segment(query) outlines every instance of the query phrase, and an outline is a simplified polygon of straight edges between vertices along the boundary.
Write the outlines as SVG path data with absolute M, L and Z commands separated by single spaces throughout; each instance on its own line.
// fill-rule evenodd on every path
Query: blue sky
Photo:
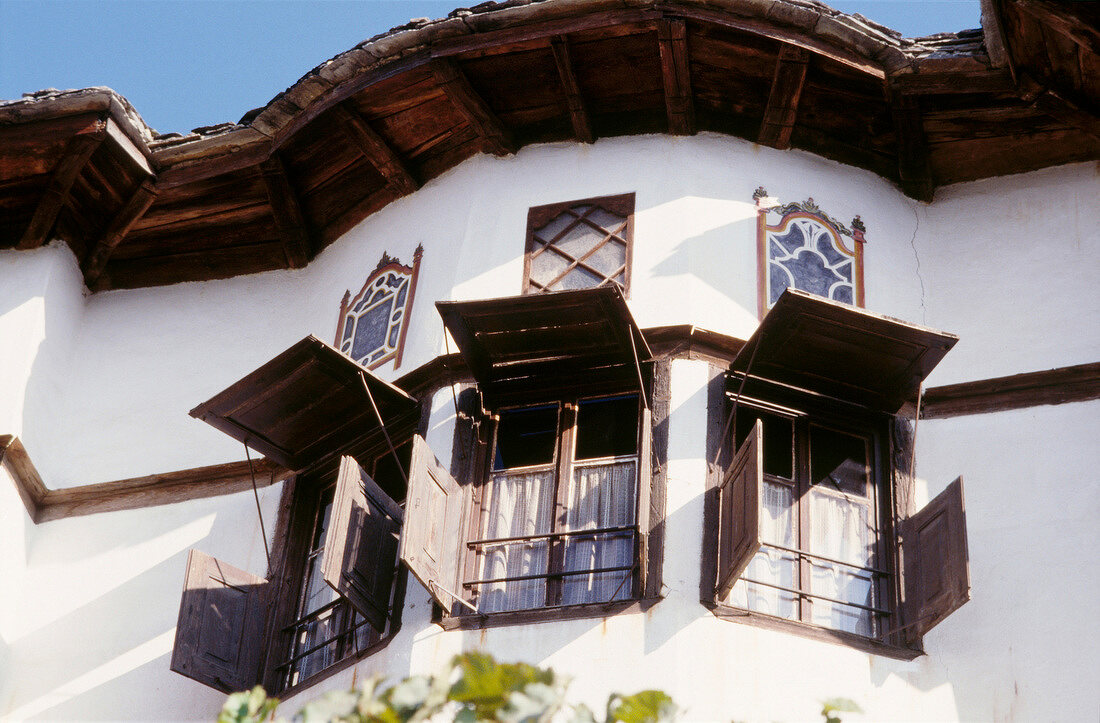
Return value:
M 316 65 L 374 35 L 415 17 L 441 17 L 462 4 L 461 0 L 232 0 L 0 0 L 0 98 L 17 98 L 23 93 L 48 87 L 67 88 L 108 85 L 129 99 L 150 125 L 163 133 L 236 120 L 251 108 L 262 106 Z M 979 0 L 835 0 L 827 4 L 843 12 L 858 13 L 913 37 L 980 26 Z

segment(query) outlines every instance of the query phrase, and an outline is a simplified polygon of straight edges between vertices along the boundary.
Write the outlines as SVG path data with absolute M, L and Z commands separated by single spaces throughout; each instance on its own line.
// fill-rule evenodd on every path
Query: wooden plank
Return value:
M 716 602 L 725 599 L 745 569 L 761 546 L 761 507 L 764 498 L 762 421 L 757 419 L 751 432 L 737 451 L 718 488 L 718 551 L 717 574 L 713 597 Z
M 388 185 L 400 196 L 410 194 L 419 188 L 419 184 L 405 163 L 391 146 L 369 126 L 366 120 L 355 108 L 352 104 L 346 102 L 332 109 L 332 113 L 340 120 L 347 135 L 363 154 L 386 180 Z
M 1062 94 L 1054 90 L 1047 88 L 1039 91 L 1032 103 L 1031 107 L 1069 126 L 1074 127 L 1100 140 L 1100 117 L 1093 112 L 1084 109 L 1078 104 L 1068 99 Z
M 898 88 L 900 92 L 909 95 L 996 93 L 1011 93 L 1015 91 L 1016 85 L 1012 75 L 1005 69 L 974 72 L 923 72 L 902 74 L 891 76 L 890 83 Z
M 898 149 L 898 175 L 901 187 L 904 193 L 918 200 L 931 202 L 935 190 L 928 156 L 928 146 L 923 125 L 920 97 L 906 94 L 895 88 L 891 88 L 892 104 L 891 108 Z
M 298 197 L 292 185 L 280 154 L 276 153 L 259 165 L 277 230 L 285 245 L 289 268 L 305 268 L 314 252 L 309 226 L 302 212 Z
M 0 435 L 0 463 L 12 478 L 18 493 L 32 521 L 36 521 L 41 513 L 44 499 L 48 491 L 42 479 L 18 437 L 11 435 Z
M 575 137 L 583 143 L 592 143 L 595 139 L 582 94 L 578 83 L 569 48 L 568 37 L 561 35 L 552 39 L 550 44 L 560 79 Z
M 136 222 L 140 219 L 156 199 L 157 191 L 153 178 L 149 178 L 139 185 L 125 205 L 112 220 L 103 235 L 93 246 L 85 258 L 82 268 L 87 286 L 91 289 L 102 273 L 113 251 L 122 241 Z
M 494 112 L 485 101 L 473 88 L 458 66 L 450 60 L 438 59 L 432 61 L 431 66 L 437 85 L 480 136 L 483 149 L 487 152 L 502 156 L 514 153 L 516 149 L 510 130 L 504 127 Z
M 48 185 L 36 208 L 33 216 L 16 247 L 23 250 L 37 248 L 45 242 L 47 235 L 53 227 L 59 213 L 68 200 L 73 184 L 97 148 L 107 136 L 106 122 L 101 120 L 93 126 L 93 130 L 75 136 L 67 144 L 63 156 L 54 168 Z
M 1100 54 L 1100 13 L 1094 4 L 1086 2 L 1062 2 L 1056 3 L 1049 0 L 1012 0 L 1013 5 L 1023 10 L 1045 26 L 1052 28 L 1091 53 Z
M 669 132 L 676 135 L 695 135 L 696 125 L 694 107 L 694 96 L 692 91 L 687 40 L 687 30 L 685 21 L 681 19 L 662 18 L 658 21 L 657 28 L 667 119 Z
M 97 281 L 93 291 L 124 288 L 134 288 L 172 284 L 183 282 L 228 278 L 239 275 L 286 268 L 285 247 L 281 241 L 262 241 L 244 245 L 209 249 L 204 251 L 179 254 L 169 254 L 136 259 L 110 261 Z
M 789 148 L 791 135 L 797 116 L 798 106 L 806 76 L 810 54 L 805 49 L 788 45 L 782 45 L 776 64 L 772 84 L 757 142 L 782 150 Z
M 922 395 L 921 418 L 943 418 L 973 414 L 993 413 L 1013 409 L 1087 401 L 1100 398 L 1100 362 L 1091 363 L 929 388 Z

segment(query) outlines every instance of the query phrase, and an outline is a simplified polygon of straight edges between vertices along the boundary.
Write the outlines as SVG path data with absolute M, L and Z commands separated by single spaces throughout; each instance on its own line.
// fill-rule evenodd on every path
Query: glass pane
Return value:
M 793 428 L 791 419 L 739 405 L 737 411 L 735 442 L 735 448 L 739 448 L 752 429 L 757 419 L 761 419 L 763 423 L 764 451 L 764 473 L 787 479 L 793 479 Z
M 868 444 L 865 438 L 851 435 L 825 428 L 813 426 L 810 431 L 811 483 L 850 494 L 868 496 L 867 484 L 869 479 L 868 458 Z
M 554 475 L 551 470 L 528 474 L 495 474 L 490 480 L 489 502 L 483 535 L 484 539 L 516 537 L 549 533 L 551 529 L 554 498 Z M 546 538 L 482 546 L 481 579 L 494 579 L 541 574 L 547 572 L 549 544 Z M 484 584 L 480 586 L 478 608 L 485 613 L 539 607 L 546 605 L 546 578 Z
M 369 309 L 360 316 L 356 325 L 351 357 L 354 359 L 359 360 L 366 358 L 372 352 L 385 344 L 392 304 L 392 296 Z
M 764 546 L 750 562 L 740 580 L 736 583 L 727 599 L 729 604 L 755 611 L 790 619 L 798 619 L 798 598 L 793 594 L 769 585 L 773 585 L 791 589 L 798 589 L 798 558 L 792 553 Z M 765 481 L 760 524 L 762 541 L 791 548 L 796 547 L 793 488 L 785 484 L 775 483 Z M 771 584 L 754 584 L 748 580 Z
M 535 231 L 535 235 L 545 242 L 550 242 L 570 224 L 576 220 L 576 215 L 567 211 L 561 213 L 544 226 Z M 586 206 L 579 206 L 574 210 L 579 214 L 583 212 Z
M 549 463 L 553 462 L 557 441 L 557 430 L 558 408 L 556 404 L 544 406 L 505 411 L 501 413 L 497 431 L 496 449 L 493 468 L 497 470 L 523 467 Z
M 617 242 L 611 241 L 601 246 L 583 262 L 608 277 L 612 276 L 625 264 L 626 254 L 626 247 Z
M 566 270 L 570 262 L 554 251 L 546 250 L 531 258 L 530 279 L 541 286 L 546 286 Z
M 606 235 L 602 230 L 597 229 L 582 221 L 565 233 L 554 245 L 575 259 L 579 258 L 590 250 L 604 239 Z
M 636 462 L 632 460 L 610 464 L 577 465 L 571 481 L 565 531 L 589 530 L 634 525 L 636 518 Z M 634 561 L 634 533 L 630 532 L 604 533 L 595 536 L 566 538 L 564 570 L 569 571 L 632 566 Z M 564 576 L 562 604 L 566 605 L 626 599 L 632 596 L 632 570 Z
M 623 397 L 585 400 L 579 403 L 575 459 L 581 459 L 633 455 L 637 453 L 638 413 L 638 399 L 636 394 Z
M 839 600 L 869 606 L 874 605 L 874 587 L 871 573 L 861 569 L 872 564 L 876 537 L 870 507 L 865 501 L 857 501 L 818 490 L 810 490 L 812 531 L 809 551 L 851 564 L 845 565 L 812 559 L 811 592 Z M 840 604 L 814 599 L 812 621 L 828 627 L 866 635 L 873 635 L 872 612 Z
M 574 290 L 594 287 L 599 285 L 606 279 L 582 268 L 576 267 L 569 272 L 560 282 L 553 284 L 550 288 L 557 290 L 561 289 L 566 290 Z
M 586 218 L 593 223 L 603 228 L 609 233 L 617 231 L 623 224 L 625 219 L 609 212 L 602 208 L 596 207 Z

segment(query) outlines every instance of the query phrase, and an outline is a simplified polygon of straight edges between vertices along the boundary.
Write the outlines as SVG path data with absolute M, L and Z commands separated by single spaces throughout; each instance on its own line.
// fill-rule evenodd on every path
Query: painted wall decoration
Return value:
M 761 317 L 774 304 L 785 289 L 790 287 L 816 294 L 829 299 L 864 307 L 863 251 L 866 227 L 858 215 L 853 219 L 850 229 L 826 214 L 809 197 L 806 201 L 778 205 L 761 186 L 753 195 L 757 205 L 759 308 Z M 780 217 L 775 225 L 768 222 L 769 212 Z
M 352 299 L 348 290 L 342 298 L 335 345 L 339 350 L 367 368 L 373 369 L 392 359 L 396 369 L 400 364 L 402 351 L 408 327 L 407 321 L 411 313 L 423 247 L 419 245 L 414 253 L 412 266 L 408 266 L 384 252 L 377 266 L 367 279 L 359 293 Z

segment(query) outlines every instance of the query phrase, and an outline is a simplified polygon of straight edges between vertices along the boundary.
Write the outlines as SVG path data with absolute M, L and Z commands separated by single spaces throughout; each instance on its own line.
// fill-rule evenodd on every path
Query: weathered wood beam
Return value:
M 551 47 L 562 86 L 566 101 L 574 134 L 579 141 L 586 143 L 592 143 L 595 139 L 585 104 L 576 76 L 569 48 L 567 36 L 556 36 L 551 41 Z
M 345 132 L 362 153 L 385 179 L 388 186 L 400 195 L 410 194 L 419 188 L 419 183 L 394 149 L 372 129 L 366 120 L 353 106 L 346 102 L 332 108 L 333 114 L 342 122 Z
M 86 284 L 90 290 L 99 278 L 115 248 L 121 243 L 132 227 L 145 213 L 156 199 L 157 191 L 154 179 L 150 177 L 145 180 L 134 192 L 128 201 L 112 220 L 103 235 L 91 247 L 82 264 Z
M 1086 401 L 1100 398 L 1100 363 L 1089 363 L 1079 365 L 929 388 L 922 395 L 921 418 L 941 418 L 973 414 L 989 413 L 1034 406 Z
M 914 95 L 949 95 L 979 93 L 1010 93 L 1016 91 L 1016 82 L 1008 70 L 1003 67 L 991 70 L 976 72 L 923 72 L 902 74 L 891 76 L 890 82 L 903 93 Z
M 891 87 L 891 106 L 897 146 L 899 183 L 904 193 L 918 200 L 930 202 L 933 196 L 934 188 L 928 156 L 928 146 L 922 119 L 920 97 L 902 93 L 897 87 Z
M 45 241 L 47 235 L 53 227 L 61 210 L 67 202 L 73 185 L 95 151 L 107 136 L 106 120 L 101 120 L 94 125 L 91 131 L 79 134 L 70 139 L 66 146 L 63 156 L 53 170 L 49 183 L 22 237 L 17 245 L 18 249 L 32 249 L 40 247 Z
M 1029 14 L 1044 25 L 1055 30 L 1086 50 L 1095 54 L 1100 54 L 1100 29 L 1096 21 L 1096 9 L 1088 7 L 1091 3 L 1053 2 L 1046 0 L 1014 0 L 1014 4 Z
M 1032 108 L 1070 126 L 1075 127 L 1100 139 L 1100 117 L 1096 112 L 1082 108 L 1081 105 L 1066 97 L 1064 93 L 1044 86 L 1026 73 L 1021 72 L 1019 77 L 1020 81 L 1019 87 L 1021 98 L 1030 102 Z
M 1015 82 L 1015 72 L 1005 35 L 999 0 L 980 0 L 981 16 L 981 24 L 984 35 L 984 43 L 987 53 L 994 68 L 1002 68 L 1007 69 L 1014 84 Z
M 810 53 L 802 48 L 784 44 L 781 48 L 777 61 L 770 93 L 758 138 L 758 142 L 781 150 L 789 148 L 791 135 L 797 116 L 798 107 L 807 72 Z
M 662 18 L 658 22 L 657 29 L 669 132 L 676 135 L 693 135 L 696 131 L 694 101 L 691 84 L 687 39 L 687 30 L 685 21 L 681 19 Z
M 280 155 L 276 153 L 259 165 L 277 230 L 284 243 L 289 268 L 305 268 L 311 256 L 312 248 L 310 232 L 295 191 L 292 186 Z
M 451 60 L 437 59 L 430 63 L 437 87 L 443 92 L 471 125 L 481 138 L 484 151 L 502 156 L 514 153 L 516 149 L 512 134 L 502 123 L 483 98 L 475 91 L 462 71 Z

